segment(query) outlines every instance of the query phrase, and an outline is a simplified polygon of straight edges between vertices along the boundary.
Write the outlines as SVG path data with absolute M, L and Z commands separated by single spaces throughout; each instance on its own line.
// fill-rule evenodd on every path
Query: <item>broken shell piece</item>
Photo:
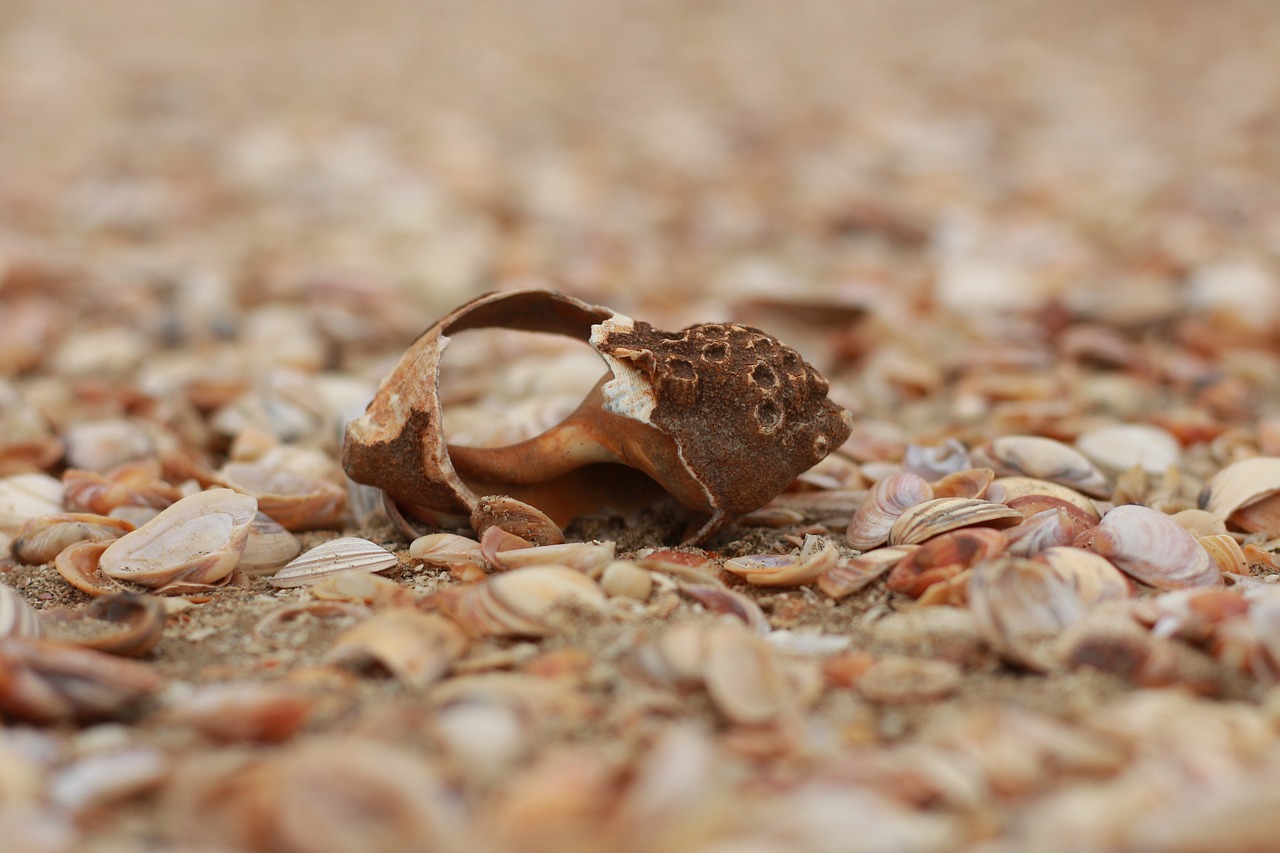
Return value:
M 818 586 L 828 596 L 837 599 L 850 595 L 868 586 L 895 566 L 905 557 L 921 546 L 915 545 L 878 548 L 856 557 L 840 559 L 835 565 L 818 579 Z
M 479 537 L 490 527 L 498 527 L 531 543 L 542 546 L 563 544 L 565 540 L 563 532 L 550 518 L 534 507 L 510 497 L 498 495 L 481 497 L 471 515 L 472 528 Z
M 797 586 L 812 582 L 836 565 L 839 554 L 834 545 L 823 537 L 811 534 L 806 536 L 804 544 L 796 553 L 789 555 L 751 555 L 725 560 L 724 569 L 742 577 L 751 584 L 769 586 Z
M 92 596 L 104 596 L 119 590 L 100 570 L 99 566 L 101 555 L 111 545 L 110 541 L 86 541 L 78 542 L 63 549 L 54 560 L 54 567 L 62 577 L 75 588 Z
M 163 511 L 151 521 L 111 543 L 99 558 L 99 569 L 109 577 L 156 588 L 177 582 L 203 584 L 212 584 L 229 577 L 239 560 L 247 540 L 256 509 L 256 500 L 227 489 L 213 489 L 184 498 Z
M 999 475 L 1018 475 L 1047 480 L 1076 489 L 1088 495 L 1105 499 L 1111 492 L 1105 475 L 1083 454 L 1070 446 L 1050 438 L 1027 435 L 1014 435 L 997 438 L 975 449 L 972 454 L 976 463 L 993 468 Z
M 97 598 L 79 611 L 52 611 L 45 615 L 46 635 L 53 639 L 65 640 L 86 648 L 126 657 L 140 657 L 153 649 L 162 638 L 166 619 L 166 612 L 162 600 L 158 597 L 128 592 L 115 592 Z
M 713 613 L 730 615 L 738 618 L 754 632 L 760 634 L 769 634 L 772 629 L 767 617 L 755 600 L 739 592 L 722 587 L 685 583 L 681 583 L 678 587 L 681 593 L 691 598 Z
M 1017 556 L 1030 557 L 1047 548 L 1071 545 L 1083 534 L 1094 526 L 1093 522 L 1082 523 L 1078 515 L 1074 515 L 1065 508 L 1053 508 L 1036 513 L 1008 531 L 1009 540 L 1008 553 Z
M 272 574 L 298 556 L 302 547 L 299 539 L 273 519 L 260 511 L 255 514 L 238 566 L 241 571 L 250 576 L 260 576 Z
M 403 607 L 385 610 L 343 632 L 335 641 L 326 659 L 328 663 L 361 664 L 373 661 L 386 668 L 399 680 L 410 687 L 423 688 L 444 676 L 468 646 L 467 637 L 457 623 L 439 614 L 427 614 L 412 608 Z
M 389 606 L 410 606 L 417 600 L 412 590 L 389 578 L 363 571 L 329 574 L 310 588 L 311 595 L 319 600 L 354 602 L 380 607 Z
M 912 507 L 934 498 L 933 488 L 921 476 L 906 472 L 898 472 L 881 479 L 869 490 L 850 521 L 846 534 L 849 546 L 864 551 L 886 544 L 892 526 L 904 512 Z
M 1252 457 L 1232 463 L 1215 474 L 1205 485 L 1198 498 L 1199 507 L 1211 513 L 1230 525 L 1234 523 L 1233 516 L 1237 511 L 1273 497 L 1280 493 L 1280 457 Z
M 614 559 L 617 544 L 611 541 L 568 543 L 498 551 L 489 559 L 495 568 L 503 571 L 538 565 L 560 565 L 580 571 L 592 577 L 597 577 L 606 565 Z
M 980 499 L 966 498 L 940 498 L 918 504 L 904 512 L 893 524 L 888 539 L 889 545 L 918 544 L 949 531 L 971 526 L 983 526 L 1001 528 L 1013 526 L 1023 521 L 1023 514 L 1004 505 Z
M 1079 620 L 1087 612 L 1072 584 L 1043 563 L 1016 557 L 1002 557 L 976 565 L 969 584 L 969 607 L 977 619 L 982 634 L 995 651 L 1011 661 L 1038 670 L 1051 668 L 1051 659 L 1042 642 L 1056 636 L 1065 628 Z
M 599 618 L 608 612 L 607 598 L 598 585 L 583 573 L 561 566 L 532 566 L 491 576 L 481 582 L 450 587 L 432 596 L 431 600 L 473 636 L 548 636 L 565 631 L 580 612 Z
M 17 562 L 27 565 L 39 565 L 53 561 L 66 547 L 80 541 L 113 541 L 135 528 L 127 522 L 102 516 L 73 514 L 60 514 L 32 519 L 25 523 L 11 545 L 12 555 Z
M 1199 536 L 1197 541 L 1209 555 L 1218 571 L 1224 573 L 1247 574 L 1249 569 L 1249 562 L 1239 542 L 1232 536 L 1226 533 Z
M 326 542 L 304 553 L 290 562 L 267 580 L 274 587 L 289 588 L 312 584 L 329 575 L 349 571 L 380 572 L 395 568 L 399 562 L 395 555 L 375 543 L 359 537 L 344 537 Z
M 989 468 L 967 468 L 948 474 L 932 483 L 933 498 L 955 497 L 984 498 L 988 488 L 995 478 L 995 472 Z
M 1170 517 L 1177 523 L 1198 538 L 1218 534 L 1224 534 L 1228 532 L 1224 521 L 1214 514 L 1202 509 L 1185 509 L 1174 514 Z
M 931 538 L 900 560 L 889 573 L 886 584 L 889 589 L 918 598 L 932 585 L 945 581 L 966 569 L 1003 551 L 1009 540 L 1001 531 L 989 528 L 963 528 Z
M 685 505 L 712 517 L 689 541 L 705 540 L 741 515 L 762 506 L 849 436 L 852 416 L 827 398 L 828 384 L 795 351 L 756 329 L 734 324 L 705 324 L 677 333 L 660 332 L 649 325 L 548 290 L 524 290 L 484 295 L 458 308 L 418 338 L 380 388 L 364 416 L 348 424 L 342 463 L 353 480 L 380 487 L 402 504 L 455 513 L 474 511 L 480 494 L 504 493 L 536 506 L 557 522 L 621 501 L 623 480 L 634 485 L 636 477 L 618 473 L 617 464 L 638 469 Z M 487 326 L 566 335 L 586 341 L 600 354 L 612 374 L 595 387 L 579 408 L 557 426 L 525 442 L 498 448 L 446 447 L 438 388 L 440 359 L 452 333 Z M 583 465 L 608 475 L 583 478 Z
M 1173 589 L 1195 586 L 1214 586 L 1223 584 L 1221 574 L 1207 552 L 1191 534 L 1162 512 L 1138 505 L 1124 505 L 1113 509 L 1105 515 L 1095 530 L 1092 548 L 1126 573 L 1143 582 L 1161 589 Z
M 54 478 L 42 473 L 14 475 L 0 479 L 0 532 L 16 533 L 24 523 L 33 518 L 59 513 L 63 510 L 64 491 L 62 483 Z
M 6 584 L 0 584 L 0 637 L 38 637 L 41 632 L 39 619 L 36 611 L 16 590 Z
M 88 722 L 115 717 L 162 685 L 164 679 L 148 666 L 68 643 L 45 639 L 9 637 L 0 639 L 0 699 L 0 712 L 12 717 L 37 723 Z
M 345 513 L 347 496 L 345 489 L 325 479 L 296 472 L 283 467 L 269 467 L 261 463 L 245 463 L 231 462 L 219 469 L 216 480 L 219 484 L 256 499 L 259 510 L 275 520 L 288 530 L 299 531 L 340 527 Z

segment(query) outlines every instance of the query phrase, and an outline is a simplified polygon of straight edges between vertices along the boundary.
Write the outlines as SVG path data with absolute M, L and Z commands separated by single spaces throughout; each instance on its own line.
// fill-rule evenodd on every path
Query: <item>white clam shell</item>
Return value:
M 498 569 L 508 570 L 540 565 L 561 565 L 580 571 L 596 578 L 606 565 L 614 559 L 617 545 L 612 541 L 556 544 L 498 551 L 492 561 Z
M 1041 436 L 1015 435 L 997 438 L 973 452 L 976 464 L 987 464 L 1000 474 L 1025 476 L 1042 479 L 1068 486 L 1095 497 L 1104 498 L 1110 494 L 1110 489 L 1105 475 L 1081 452 L 1061 442 Z
M 273 586 L 287 588 L 309 585 L 336 573 L 351 571 L 380 572 L 396 567 L 399 563 L 396 555 L 369 540 L 357 537 L 342 537 L 322 544 L 302 554 L 287 564 L 267 581 Z
M 606 595 L 596 582 L 582 572 L 562 566 L 531 566 L 494 575 L 481 582 L 447 589 L 438 594 L 440 606 L 473 636 L 551 636 L 571 626 L 575 610 L 603 616 L 609 611 Z
M 144 525 L 116 540 L 103 552 L 99 560 L 99 569 L 109 577 L 155 587 L 178 581 L 203 584 L 211 584 L 228 577 L 237 565 L 246 543 L 256 510 L 256 500 L 227 489 L 211 489 L 185 498 L 173 504 Z
M 1008 527 L 1022 522 L 1024 518 L 1021 513 L 1002 504 L 974 498 L 937 498 L 911 507 L 896 520 L 890 530 L 888 539 L 889 545 L 919 544 L 935 536 L 964 527 L 975 526 Z
M 273 519 L 259 511 L 255 516 L 239 565 L 240 569 L 250 575 L 266 575 L 274 572 L 298 556 L 301 551 L 301 544 L 297 537 Z
M 1146 473 L 1156 475 L 1162 474 L 1171 466 L 1177 465 L 1181 456 L 1181 448 L 1176 438 L 1165 429 L 1148 424 L 1118 424 L 1088 431 L 1080 435 L 1075 442 L 1076 448 L 1103 470 L 1115 475 L 1138 465 Z
M 1113 509 L 1105 515 L 1096 529 L 1093 541 L 1093 549 L 1132 577 L 1161 589 L 1173 589 L 1196 586 L 1215 586 L 1223 583 L 1220 572 L 1208 553 L 1191 534 L 1170 517 L 1159 511 L 1139 505 L 1123 505 Z
M 26 521 L 36 517 L 58 513 L 63 510 L 64 488 L 59 480 L 41 473 L 11 475 L 0 480 L 0 531 L 16 533 Z

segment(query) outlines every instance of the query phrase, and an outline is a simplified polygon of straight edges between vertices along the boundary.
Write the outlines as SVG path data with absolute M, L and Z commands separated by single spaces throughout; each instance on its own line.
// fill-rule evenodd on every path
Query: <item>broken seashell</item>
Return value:
M 341 527 L 345 513 L 347 495 L 345 489 L 321 477 L 304 474 L 282 467 L 270 467 L 260 462 L 250 463 L 231 462 L 223 466 L 217 473 L 216 480 L 218 484 L 255 498 L 259 510 L 275 520 L 289 531 L 301 531 Z
M 995 472 L 989 468 L 966 468 L 946 475 L 931 483 L 934 498 L 951 497 L 984 498 L 989 487 L 995 478 Z
M 1218 571 L 1224 573 L 1247 574 L 1250 564 L 1240 544 L 1234 537 L 1227 533 L 1219 533 L 1210 535 L 1200 536 L 1197 541 L 1209 555 Z
M 254 499 L 227 489 L 212 489 L 184 498 L 163 511 L 151 521 L 111 543 L 99 557 L 99 569 L 109 577 L 157 588 L 176 582 L 200 584 L 212 584 L 227 578 L 235 568 L 245 546 L 256 508 Z
M 499 527 L 489 527 L 480 537 L 480 550 L 484 561 L 496 571 L 502 570 L 505 565 L 498 556 L 500 552 L 528 549 L 535 547 L 532 543 Z
M 101 573 L 99 566 L 101 555 L 112 542 L 85 540 L 66 547 L 57 556 L 54 561 L 55 568 L 62 577 L 75 588 L 92 596 L 102 596 L 111 594 L 118 590 L 111 580 Z
M 921 546 L 915 545 L 878 548 L 856 557 L 839 559 L 836 564 L 818 579 L 818 587 L 829 597 L 837 599 L 845 597 L 868 586 L 891 569 L 907 556 Z
M 574 569 L 595 578 L 599 576 L 604 567 L 615 558 L 616 544 L 612 541 L 598 542 L 586 542 L 558 544 L 498 551 L 488 560 L 495 568 L 503 571 L 538 565 L 559 565 Z
M 1205 550 L 1192 535 L 1164 513 L 1139 505 L 1125 505 L 1114 508 L 1105 515 L 1095 530 L 1092 546 L 1095 551 L 1108 559 L 1123 571 L 1138 580 L 1161 589 L 1172 589 L 1195 586 L 1214 586 L 1223 584 L 1221 574 Z
M 1046 564 L 1022 558 L 1006 556 L 978 564 L 973 571 L 969 587 L 969 607 L 977 619 L 982 634 L 995 651 L 1010 661 L 1041 671 L 1052 668 L 1051 658 L 1043 643 L 1080 619 L 1087 610 L 1072 584 Z
M 971 526 L 983 526 L 999 528 L 1011 527 L 1024 519 L 1021 513 L 1004 505 L 980 499 L 966 498 L 938 498 L 918 504 L 904 512 L 891 527 L 888 539 L 889 545 L 917 544 L 949 531 Z
M 397 567 L 399 562 L 395 554 L 368 540 L 358 537 L 342 537 L 324 543 L 304 553 L 287 564 L 267 580 L 273 587 L 290 588 L 312 584 L 327 576 L 348 571 L 381 572 Z
M 6 584 L 0 584 L 0 637 L 38 637 L 41 633 L 40 622 L 36 611 L 16 590 Z
M 1087 431 L 1075 439 L 1075 447 L 1104 471 L 1115 476 L 1137 465 L 1148 474 L 1159 475 L 1179 462 L 1182 448 L 1172 434 L 1157 426 L 1145 424 L 1118 424 Z
M 64 640 L 86 648 L 126 657 L 139 657 L 151 651 L 161 640 L 166 622 L 166 612 L 162 600 L 156 597 L 129 592 L 113 592 L 97 598 L 82 609 L 75 611 L 51 611 L 45 614 L 46 635 L 53 639 Z
M 957 529 L 929 539 L 901 559 L 891 570 L 886 582 L 887 588 L 918 598 L 931 586 L 957 575 L 964 570 L 1003 551 L 1009 540 L 1000 530 L 978 527 Z
M 668 334 L 624 316 L 551 291 L 525 290 L 485 295 L 458 308 L 419 337 L 380 388 L 365 415 L 348 425 L 342 463 L 353 480 L 381 487 L 402 504 L 455 513 L 473 511 L 481 494 L 505 493 L 538 507 L 558 522 L 619 501 L 623 482 L 643 482 L 617 471 L 617 464 L 633 466 L 689 507 L 712 516 L 689 540 L 702 542 L 745 513 L 762 506 L 849 436 L 852 416 L 826 398 L 827 384 L 795 351 L 756 329 L 734 324 L 707 324 Z M 438 388 L 439 362 L 451 333 L 483 327 L 503 327 L 560 334 L 590 342 L 611 372 L 561 424 L 528 441 L 497 448 L 445 446 Z M 596 476 L 594 488 L 583 478 L 582 467 L 611 463 L 610 476 Z
M 491 576 L 481 582 L 446 588 L 427 599 L 453 618 L 472 636 L 549 636 L 566 630 L 579 613 L 602 618 L 608 611 L 607 598 L 597 584 L 583 573 L 563 566 L 531 566 Z
M 138 506 L 162 509 L 182 498 L 181 492 L 162 478 L 160 464 L 148 461 L 122 465 L 105 475 L 90 471 L 68 469 L 62 476 L 67 508 L 105 515 L 122 506 Z
M 1211 513 L 1233 527 L 1253 532 L 1260 531 L 1272 536 L 1280 534 L 1280 526 L 1276 517 L 1280 510 L 1280 457 L 1250 457 L 1230 464 L 1214 475 L 1205 485 L 1198 498 L 1199 507 Z
M 257 741 L 275 743 L 287 740 L 306 724 L 315 706 L 315 701 L 291 688 L 258 682 L 242 682 L 200 686 L 192 693 L 168 703 L 163 715 L 168 722 L 193 728 L 207 737 L 222 741 Z
M 159 689 L 164 679 L 148 666 L 68 643 L 53 640 L 10 636 L 0 640 L 0 712 L 15 718 L 37 723 L 74 722 L 84 723 L 116 717 L 139 700 Z
M 385 610 L 361 622 L 339 635 L 326 658 L 327 663 L 361 664 L 373 661 L 388 669 L 398 680 L 411 687 L 421 689 L 442 678 L 468 646 L 467 637 L 457 623 L 439 614 L 427 614 L 410 607 L 399 607 Z
M 298 556 L 302 548 L 299 539 L 273 519 L 260 511 L 255 514 L 237 569 L 252 577 L 272 574 Z
M 760 634 L 769 634 L 772 628 L 767 617 L 754 599 L 737 591 L 718 586 L 711 586 L 687 583 L 679 583 L 678 588 L 681 593 L 691 598 L 713 613 L 730 615 L 738 618 L 754 632 Z
M 113 541 L 135 528 L 131 523 L 103 516 L 66 513 L 31 519 L 23 525 L 11 546 L 13 557 L 17 562 L 27 565 L 39 565 L 53 561 L 67 546 L 82 541 Z
M 49 475 L 41 473 L 14 474 L 0 479 L 0 532 L 16 533 L 24 523 L 33 518 L 60 513 L 63 509 L 64 491 L 62 483 Z
M 920 475 L 904 472 L 898 472 L 881 479 L 869 490 L 850 521 L 846 534 L 849 546 L 864 551 L 884 545 L 894 524 L 903 513 L 912 507 L 934 498 L 932 487 Z
M 480 497 L 471 515 L 471 524 L 478 537 L 483 535 L 489 527 L 498 527 L 535 545 L 545 546 L 562 544 L 566 541 L 563 532 L 550 518 L 534 507 L 510 497 L 499 495 Z
M 456 534 L 438 533 L 419 537 L 411 543 L 408 552 L 411 558 L 419 560 L 428 565 L 456 569 L 470 569 L 484 574 L 485 559 L 479 542 Z
M 833 543 L 823 537 L 810 534 L 805 537 L 804 545 L 791 555 L 751 555 L 725 560 L 724 569 L 742 577 L 752 584 L 768 586 L 797 586 L 812 582 L 835 566 L 840 555 Z
M 1211 535 L 1228 533 L 1224 520 L 1206 510 L 1198 509 L 1185 509 L 1170 516 L 1174 521 L 1194 535 L 1197 539 Z
M 1105 475 L 1083 454 L 1070 446 L 1050 438 L 1028 435 L 1014 435 L 999 437 L 975 449 L 971 455 L 976 464 L 993 468 L 999 475 L 1017 475 L 1047 480 L 1076 489 L 1092 497 L 1105 498 L 1110 494 L 1110 489 Z

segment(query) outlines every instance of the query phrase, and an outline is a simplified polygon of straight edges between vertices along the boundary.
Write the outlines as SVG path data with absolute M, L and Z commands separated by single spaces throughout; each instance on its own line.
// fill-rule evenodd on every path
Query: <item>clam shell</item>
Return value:
M 1048 565 L 1057 575 L 1070 583 L 1083 603 L 1089 605 L 1103 601 L 1127 598 L 1133 594 L 1133 584 L 1110 561 L 1093 552 L 1071 546 L 1056 546 L 1047 548 L 1035 555 L 1032 560 Z
M 256 509 L 256 500 L 227 489 L 214 489 L 195 494 L 170 506 L 149 522 L 111 543 L 99 559 L 99 567 L 106 576 L 150 587 L 159 587 L 175 582 L 210 584 L 228 577 L 235 568 L 245 546 Z
M 373 661 L 385 667 L 399 680 L 410 687 L 423 688 L 444 676 L 468 646 L 468 639 L 457 623 L 439 614 L 428 614 L 408 607 L 385 610 L 343 632 L 335 641 L 326 659 L 330 663 L 362 663 Z
M 1197 541 L 1209 555 L 1218 571 L 1225 573 L 1247 574 L 1249 569 L 1249 562 L 1239 542 L 1232 535 L 1225 533 L 1218 533 L 1199 537 Z
M 222 741 L 253 741 L 278 742 L 286 740 L 306 723 L 316 703 L 314 698 L 302 694 L 295 689 L 256 682 L 214 684 L 200 687 L 193 693 L 177 699 L 166 706 L 164 716 L 168 722 L 193 728 L 206 736 Z
M 597 578 L 605 566 L 615 558 L 616 545 L 613 541 L 593 542 L 569 543 L 498 551 L 490 561 L 497 569 L 510 570 L 539 565 L 556 565 L 568 567 Z
M 118 589 L 99 569 L 100 557 L 112 542 L 84 540 L 64 548 L 54 560 L 54 567 L 62 577 L 75 588 L 94 597 L 112 594 Z
M 894 523 L 889 533 L 888 541 L 890 545 L 919 544 L 935 536 L 960 528 L 972 526 L 1008 527 L 1021 522 L 1023 518 L 1022 514 L 1002 504 L 971 498 L 940 498 L 918 504 L 904 512 Z
M 742 577 L 752 584 L 770 586 L 796 586 L 812 582 L 835 566 L 839 553 L 831 542 L 819 536 L 809 535 L 798 553 L 790 555 L 751 555 L 725 560 L 724 569 Z
M 856 557 L 841 559 L 818 579 L 818 588 L 831 598 L 839 599 L 852 594 L 868 586 L 889 571 L 904 558 L 921 546 L 915 545 L 878 548 Z
M 298 556 L 302 548 L 299 539 L 273 519 L 260 511 L 255 514 L 238 567 L 242 571 L 251 576 L 259 576 L 272 574 Z
M 17 591 L 7 585 L 0 584 L 0 637 L 38 637 L 41 632 L 39 619 L 36 611 Z
M 952 497 L 984 498 L 988 488 L 995 478 L 995 472 L 989 468 L 966 468 L 946 475 L 932 483 L 933 497 Z
M 80 646 L 124 657 L 139 657 L 151 651 L 161 640 L 166 622 L 166 614 L 163 602 L 159 597 L 128 592 L 113 592 L 97 598 L 84 608 L 76 611 L 50 612 L 46 619 L 46 634 L 52 639 L 66 640 Z
M 1106 498 L 1111 492 L 1106 476 L 1084 454 L 1064 443 L 1046 437 L 1026 435 L 1002 436 L 974 450 L 975 463 L 985 464 L 1003 475 L 1018 475 L 1047 480 L 1064 485 L 1098 498 Z
M 62 482 L 43 473 L 15 474 L 0 480 L 0 532 L 16 533 L 24 523 L 33 518 L 59 513 L 63 510 L 64 490 Z
M 534 566 L 514 570 L 491 576 L 481 582 L 448 588 L 434 597 L 438 605 L 473 636 L 551 636 L 568 628 L 578 612 L 602 616 L 608 612 L 607 598 L 598 585 L 582 572 L 562 566 Z
M 1230 523 L 1234 514 L 1241 509 L 1280 492 L 1280 457 L 1252 457 L 1235 462 L 1222 469 L 1206 483 L 1198 498 L 1199 507 Z
M 988 489 L 985 497 L 989 500 L 1008 503 L 1020 498 L 1034 496 L 1055 498 L 1072 505 L 1094 518 L 1101 518 L 1097 508 L 1090 498 L 1075 489 L 1046 480 L 1030 477 L 1013 476 L 996 478 Z
M 332 574 L 349 571 L 380 572 L 395 568 L 399 562 L 397 556 L 369 540 L 357 537 L 342 537 L 324 543 L 304 553 L 287 564 L 267 580 L 273 587 L 290 588 L 312 584 Z
M 906 472 L 898 472 L 881 479 L 868 492 L 853 515 L 846 533 L 846 539 L 851 547 L 864 551 L 883 545 L 888 539 L 893 525 L 906 510 L 934 498 L 932 487 L 919 475 Z
M 457 565 L 470 565 L 483 566 L 484 562 L 479 541 L 455 534 L 439 533 L 419 537 L 412 542 L 408 550 L 409 556 L 429 565 L 447 567 Z
M 1075 447 L 1102 470 L 1115 476 L 1137 465 L 1148 474 L 1158 475 L 1180 462 L 1181 447 L 1176 437 L 1162 428 L 1146 424 L 1119 424 L 1087 431 L 1076 438 Z
M 1104 516 L 1094 532 L 1093 549 L 1132 577 L 1161 589 L 1173 589 L 1196 586 L 1214 586 L 1223 584 L 1221 574 L 1205 550 L 1192 535 L 1164 513 L 1138 505 L 1124 505 L 1113 509 Z
M 900 560 L 890 572 L 886 584 L 889 589 L 919 598 L 931 585 L 947 580 L 979 562 L 1002 552 L 1009 542 L 1006 535 L 998 530 L 987 528 L 962 528 L 931 538 Z
M 67 506 L 72 509 L 104 514 L 122 506 L 139 506 L 163 509 L 183 497 L 178 489 L 162 479 L 160 465 L 154 462 L 142 462 L 124 465 L 106 475 L 74 469 L 67 470 L 62 478 Z
M 38 723 L 87 722 L 113 718 L 162 686 L 163 678 L 149 666 L 60 641 L 12 636 L 0 639 L 0 670 L 6 674 L 6 689 L 0 691 L 0 709 L 6 716 Z
M 1010 661 L 1038 670 L 1051 668 L 1051 658 L 1043 643 L 1080 619 L 1087 611 L 1073 584 L 1044 563 L 1016 557 L 1003 557 L 979 564 L 973 571 L 968 590 L 969 606 L 984 637 L 994 650 Z
M 38 565 L 51 562 L 68 546 L 81 541 L 113 541 L 133 529 L 133 524 L 101 516 L 87 516 L 77 520 L 71 513 L 33 519 L 24 524 L 20 535 L 13 540 L 11 547 L 13 557 L 17 562 L 27 565 Z
M 722 587 L 685 583 L 680 583 L 679 588 L 680 592 L 696 601 L 713 613 L 730 615 L 738 618 L 753 631 L 760 634 L 768 634 L 772 629 L 767 617 L 754 599 L 739 592 Z
M 1062 507 L 1038 512 L 1008 531 L 1009 540 L 1008 553 L 1017 556 L 1030 557 L 1047 548 L 1071 545 L 1082 534 L 1093 527 L 1093 523 L 1085 524 L 1078 518 Z
M 345 512 L 347 495 L 343 488 L 323 478 L 297 472 L 281 467 L 271 467 L 258 463 L 231 462 L 219 469 L 217 479 L 220 484 L 256 499 L 259 510 L 292 531 L 298 531 L 333 528 L 341 526 Z
M 777 654 L 762 637 L 749 631 L 736 620 L 718 621 L 707 633 L 702 675 L 709 695 L 718 711 L 730 722 L 745 725 L 763 724 L 775 720 L 794 707 L 795 696 Z
M 481 537 L 487 528 L 496 526 L 536 545 L 548 546 L 565 543 L 565 536 L 559 527 L 547 515 L 531 505 L 507 496 L 498 495 L 479 498 L 471 514 L 471 524 L 477 535 Z

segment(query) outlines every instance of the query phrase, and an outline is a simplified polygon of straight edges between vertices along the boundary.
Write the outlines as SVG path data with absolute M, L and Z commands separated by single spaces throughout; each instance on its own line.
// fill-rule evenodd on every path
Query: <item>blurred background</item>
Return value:
M 0 22 L 0 373 L 12 375 L 50 364 L 73 372 L 106 357 L 134 366 L 146 353 L 129 335 L 183 347 L 238 336 L 270 352 L 300 330 L 320 337 L 315 350 L 282 357 L 332 367 L 365 350 L 395 349 L 463 299 L 495 287 L 552 286 L 670 326 L 733 316 L 766 326 L 771 315 L 790 328 L 875 310 L 895 319 L 933 308 L 980 318 L 1053 306 L 1071 316 L 1140 323 L 1186 309 L 1233 310 L 1264 335 L 1280 300 L 1280 6 L 1268 1 L 1129 0 L 937 2 L 933 0 L 640 0 L 618 4 L 575 0 L 368 0 L 319 4 L 292 0 L 114 0 L 89 4 L 1 0 Z

